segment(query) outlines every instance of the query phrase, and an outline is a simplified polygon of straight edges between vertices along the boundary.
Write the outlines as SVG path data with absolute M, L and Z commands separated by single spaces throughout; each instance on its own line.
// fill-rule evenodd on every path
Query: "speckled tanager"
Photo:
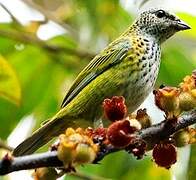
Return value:
M 92 126 L 93 121 L 98 120 L 102 115 L 102 103 L 105 98 L 109 98 L 113 96 L 124 96 L 129 112 L 134 112 L 145 99 L 152 90 L 158 74 L 160 64 L 161 48 L 162 43 L 177 32 L 183 30 L 190 29 L 190 27 L 173 14 L 161 9 L 151 9 L 141 13 L 137 19 L 133 23 L 123 34 L 111 43 L 102 51 L 97 55 L 90 62 L 80 73 L 67 93 L 63 101 L 61 110 L 48 122 L 36 131 L 28 138 L 21 143 L 13 152 L 14 157 L 32 153 L 52 139 L 54 137 L 64 132 L 67 127 L 77 127 Z

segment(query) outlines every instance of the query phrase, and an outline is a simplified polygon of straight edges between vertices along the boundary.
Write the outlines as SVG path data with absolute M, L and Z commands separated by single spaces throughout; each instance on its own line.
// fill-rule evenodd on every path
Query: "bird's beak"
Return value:
M 178 31 L 191 29 L 191 27 L 183 21 L 182 20 L 178 20 L 177 22 L 176 20 L 176 25 L 175 26 Z

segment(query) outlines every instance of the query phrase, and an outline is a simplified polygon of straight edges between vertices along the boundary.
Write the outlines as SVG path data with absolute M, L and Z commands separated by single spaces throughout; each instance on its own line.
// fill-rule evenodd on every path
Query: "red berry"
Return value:
M 144 155 L 146 151 L 147 146 L 146 145 L 145 141 L 144 141 L 141 139 L 136 138 L 132 140 L 131 141 L 131 142 L 128 148 L 127 149 L 129 153 L 131 153 L 136 157 L 138 158 L 136 159 L 142 159 L 142 158 Z
M 121 121 L 117 121 L 111 124 L 108 129 L 107 132 L 107 138 L 108 140 L 114 147 L 121 148 L 128 146 L 130 143 L 130 142 L 134 137 L 133 133 L 137 130 L 135 127 L 130 126 L 130 122 L 127 120 L 123 120 Z
M 86 135 L 89 137 L 91 137 L 93 135 L 94 131 L 95 130 L 91 127 L 88 127 L 87 129 L 86 127 L 85 134 Z
M 159 143 L 161 144 L 156 144 L 153 149 L 153 155 L 152 153 L 154 160 L 158 166 L 165 167 L 167 169 L 169 169 L 170 168 L 172 164 L 176 163 L 177 155 L 176 147 L 173 144 L 169 143 Z
M 103 103 L 104 113 L 107 118 L 112 121 L 119 120 L 123 119 L 127 113 L 127 108 L 125 104 L 125 100 L 124 97 L 120 96 L 115 96 L 110 99 L 105 99 Z
M 93 139 L 100 140 L 105 140 L 106 138 L 107 129 L 105 128 L 100 128 L 102 127 L 98 128 L 94 130 L 92 135 Z

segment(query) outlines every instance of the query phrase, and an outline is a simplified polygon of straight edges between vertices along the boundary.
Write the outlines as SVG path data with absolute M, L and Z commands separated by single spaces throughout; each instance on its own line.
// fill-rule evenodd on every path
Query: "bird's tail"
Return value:
M 62 133 L 68 126 L 69 123 L 65 124 L 66 121 L 62 118 L 55 118 L 46 123 L 40 128 L 31 136 L 25 140 L 14 149 L 13 154 L 15 156 L 19 156 L 26 155 L 30 154 L 34 152 L 42 146 L 49 142 L 53 137 L 57 136 Z

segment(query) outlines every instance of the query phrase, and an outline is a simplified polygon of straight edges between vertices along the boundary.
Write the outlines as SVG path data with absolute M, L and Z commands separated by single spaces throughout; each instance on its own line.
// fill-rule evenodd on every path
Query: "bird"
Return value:
M 79 74 L 68 91 L 62 103 L 61 109 L 54 116 L 14 149 L 13 156 L 22 156 L 34 153 L 38 149 L 60 134 L 64 132 L 67 127 L 85 127 L 92 126 L 94 121 L 99 120 L 102 116 L 102 103 L 105 98 L 109 98 L 115 96 L 123 96 L 126 100 L 126 104 L 129 112 L 134 112 L 141 104 L 153 89 L 159 71 L 161 56 L 161 44 L 164 42 L 177 32 L 184 30 L 190 29 L 190 26 L 184 22 L 175 15 L 166 10 L 153 8 L 141 12 L 130 27 L 92 59 L 89 63 Z

